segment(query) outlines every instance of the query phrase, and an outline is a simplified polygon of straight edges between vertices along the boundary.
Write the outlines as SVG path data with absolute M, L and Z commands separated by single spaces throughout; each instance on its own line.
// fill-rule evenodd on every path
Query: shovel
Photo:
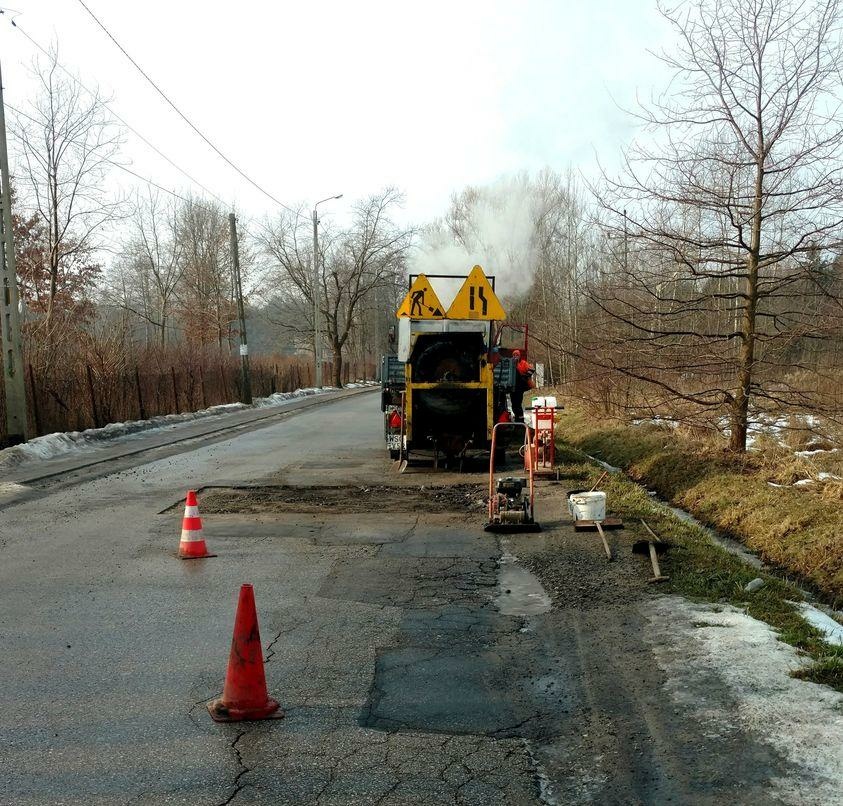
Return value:
M 653 539 L 649 540 L 636 541 L 632 547 L 633 553 L 645 555 L 649 554 L 653 570 L 653 577 L 648 580 L 651 584 L 669 580 L 669 576 L 662 575 L 658 560 L 658 555 L 666 553 L 670 549 L 670 544 L 660 539 L 642 518 L 641 523 Z

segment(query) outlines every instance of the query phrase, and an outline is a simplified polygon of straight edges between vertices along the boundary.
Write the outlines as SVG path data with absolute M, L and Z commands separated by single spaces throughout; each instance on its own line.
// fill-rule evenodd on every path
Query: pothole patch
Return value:
M 217 488 L 205 492 L 201 499 L 202 514 L 269 514 L 286 512 L 348 514 L 372 512 L 393 513 L 460 513 L 471 515 L 485 508 L 484 486 L 473 484 L 459 484 L 443 486 L 424 485 L 416 486 L 363 485 L 295 487 L 286 485 L 276 486 Z

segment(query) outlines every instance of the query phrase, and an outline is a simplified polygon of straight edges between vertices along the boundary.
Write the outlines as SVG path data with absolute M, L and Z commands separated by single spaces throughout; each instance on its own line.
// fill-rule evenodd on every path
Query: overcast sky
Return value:
M 628 105 L 665 82 L 661 68 L 647 50 L 660 47 L 666 34 L 652 0 L 517 0 L 385 2 L 378 0 L 303 2 L 240 0 L 236 3 L 148 0 L 142 3 L 86 0 L 87 4 L 146 71 L 210 139 L 259 184 L 286 203 L 309 202 L 342 192 L 335 215 L 347 201 L 392 183 L 405 191 L 407 219 L 420 223 L 443 212 L 453 191 L 523 169 L 568 168 L 593 173 L 597 155 L 610 165 L 632 133 L 629 121 L 615 104 Z M 58 42 L 60 61 L 90 86 L 97 84 L 112 97 L 115 110 L 197 180 L 251 216 L 261 216 L 277 208 L 239 177 L 172 112 L 89 17 L 77 0 L 14 0 L 18 26 L 45 47 Z M 0 50 L 7 103 L 24 108 L 34 89 L 27 69 L 38 51 L 9 22 L 9 13 L 0 18 Z M 188 181 L 130 134 L 122 155 L 132 169 L 165 186 L 184 191 Z M 127 186 L 132 178 L 115 175 L 114 180 Z

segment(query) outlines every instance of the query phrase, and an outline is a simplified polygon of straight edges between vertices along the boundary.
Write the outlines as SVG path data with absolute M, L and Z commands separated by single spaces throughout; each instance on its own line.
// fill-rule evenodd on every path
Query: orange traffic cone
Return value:
M 187 494 L 179 548 L 179 556 L 183 559 L 194 559 L 212 557 L 217 556 L 208 552 L 203 535 L 202 523 L 198 508 L 198 504 L 195 491 L 190 490 Z
M 281 718 L 285 715 L 279 708 L 279 704 L 268 696 L 264 670 L 263 656 L 252 584 L 243 584 L 240 590 L 228 667 L 222 697 L 207 704 L 210 715 L 217 722 L 230 722 Z

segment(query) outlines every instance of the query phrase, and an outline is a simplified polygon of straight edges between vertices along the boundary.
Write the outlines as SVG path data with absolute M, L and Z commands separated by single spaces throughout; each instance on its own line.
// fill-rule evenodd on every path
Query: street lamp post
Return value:
M 317 207 L 324 202 L 342 198 L 343 194 L 339 194 L 319 201 L 315 204 L 312 212 L 313 232 L 313 284 L 314 328 L 314 340 L 315 386 L 320 389 L 323 385 L 322 360 L 322 345 L 321 341 L 319 307 L 320 291 L 319 255 L 318 240 L 318 218 Z

